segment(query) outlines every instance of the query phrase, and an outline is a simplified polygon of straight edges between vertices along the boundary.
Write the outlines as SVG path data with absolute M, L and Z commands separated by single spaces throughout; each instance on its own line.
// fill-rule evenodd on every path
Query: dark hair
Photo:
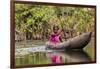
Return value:
M 58 31 L 59 29 L 59 27 L 57 26 L 53 26 L 53 30 L 57 29 Z

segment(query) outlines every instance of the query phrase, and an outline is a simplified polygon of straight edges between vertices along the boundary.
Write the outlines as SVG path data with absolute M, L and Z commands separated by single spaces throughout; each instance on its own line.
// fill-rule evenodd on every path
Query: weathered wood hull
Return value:
M 84 33 L 81 35 L 77 36 L 73 38 L 71 38 L 68 40 L 60 44 L 55 47 L 56 46 L 48 46 L 48 48 L 55 49 L 81 49 L 85 47 L 90 41 L 91 39 L 91 34 L 93 33 L 89 32 L 88 33 Z

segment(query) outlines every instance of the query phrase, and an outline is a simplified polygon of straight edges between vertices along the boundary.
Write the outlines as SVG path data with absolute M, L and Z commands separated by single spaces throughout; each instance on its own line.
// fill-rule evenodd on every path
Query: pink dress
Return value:
M 55 34 L 51 34 L 49 40 L 49 44 L 54 45 L 56 45 L 60 43 L 60 38 L 59 40 L 60 36 L 60 35 Z
M 60 44 L 60 38 L 59 40 L 60 36 L 60 35 L 55 34 L 51 34 L 49 40 L 48 44 L 52 46 L 58 46 L 56 45 Z M 51 59 L 52 63 L 56 64 L 57 63 L 62 63 L 61 56 L 60 56 L 56 54 L 51 53 L 50 55 L 49 53 L 49 55 Z

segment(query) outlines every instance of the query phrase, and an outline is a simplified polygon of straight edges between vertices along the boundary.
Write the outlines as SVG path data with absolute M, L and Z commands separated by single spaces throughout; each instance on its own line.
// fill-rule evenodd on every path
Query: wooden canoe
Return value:
M 55 47 L 56 46 L 47 46 L 47 49 L 81 49 L 85 47 L 90 41 L 91 39 L 91 34 L 93 33 L 89 32 L 88 33 L 84 33 L 80 35 L 73 38 L 71 38 L 68 40 L 60 44 Z

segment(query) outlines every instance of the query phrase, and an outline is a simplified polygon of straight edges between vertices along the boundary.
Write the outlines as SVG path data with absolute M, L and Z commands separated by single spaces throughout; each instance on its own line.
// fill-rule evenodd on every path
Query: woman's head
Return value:
M 58 32 L 59 28 L 58 26 L 54 26 L 53 28 L 53 32 L 56 33 Z

